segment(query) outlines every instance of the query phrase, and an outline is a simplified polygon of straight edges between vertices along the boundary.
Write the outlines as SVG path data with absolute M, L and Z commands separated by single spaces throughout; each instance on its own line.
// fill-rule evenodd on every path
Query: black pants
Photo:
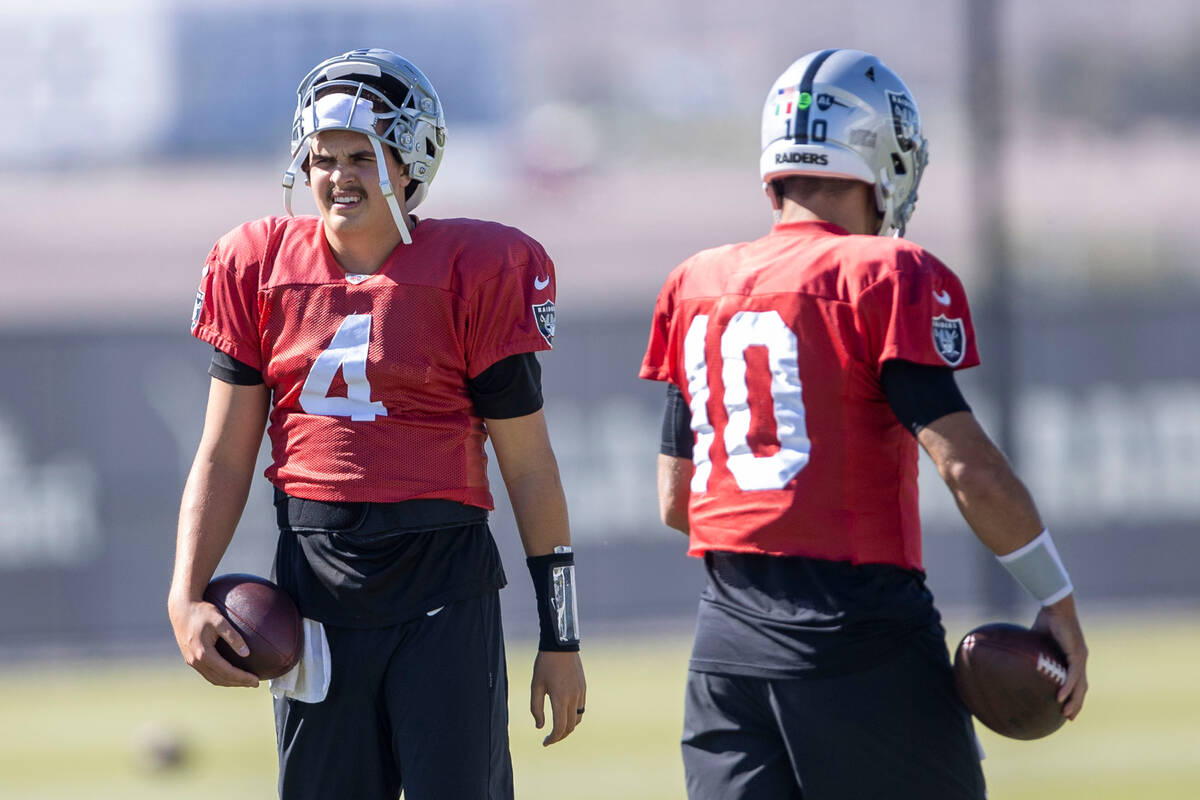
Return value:
M 931 636 L 915 636 L 899 655 L 872 669 L 834 677 L 811 679 L 773 679 L 689 672 L 682 746 L 689 800 L 984 800 L 986 793 L 972 721 L 957 697 L 945 645 Z
M 274 701 L 280 762 L 279 790 L 282 800 L 396 800 L 403 788 L 407 800 L 512 800 L 513 784 L 507 734 L 507 681 L 498 592 L 453 602 L 437 612 L 397 626 L 365 629 L 326 626 L 333 670 L 328 695 L 322 703 L 308 704 L 288 699 Z

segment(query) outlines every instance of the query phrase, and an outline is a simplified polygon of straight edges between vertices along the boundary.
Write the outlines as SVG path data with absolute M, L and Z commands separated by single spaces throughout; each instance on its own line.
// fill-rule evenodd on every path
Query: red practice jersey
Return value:
M 273 461 L 265 474 L 276 486 L 293 496 L 324 501 L 394 502 L 417 498 L 441 498 L 492 509 L 487 478 L 484 425 L 468 394 L 468 380 L 508 355 L 550 349 L 554 331 L 554 267 L 540 244 L 513 228 L 470 219 L 422 220 L 413 232 L 413 244 L 398 246 L 374 275 L 347 274 L 334 258 L 317 217 L 266 218 L 241 226 L 220 239 L 208 257 L 194 311 L 192 334 L 261 372 L 273 398 L 269 424 Z
M 854 235 L 826 222 L 781 223 L 760 240 L 707 250 L 692 257 L 671 273 L 658 299 L 641 377 L 675 383 L 690 404 L 695 442 L 689 513 L 691 555 L 713 550 L 802 556 L 855 563 L 886 563 L 917 569 L 922 567 L 917 482 L 917 443 L 896 418 L 881 387 L 880 372 L 885 361 L 898 358 L 924 365 L 965 368 L 979 363 L 967 301 L 960 280 L 930 253 L 903 239 Z

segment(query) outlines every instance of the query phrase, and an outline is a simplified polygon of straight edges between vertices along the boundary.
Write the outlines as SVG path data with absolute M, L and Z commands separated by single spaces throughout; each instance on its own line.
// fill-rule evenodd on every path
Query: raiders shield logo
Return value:
M 918 133 L 919 120 L 916 108 L 912 100 L 906 94 L 890 91 L 886 91 L 890 103 L 894 132 L 898 143 L 902 150 L 909 151 L 914 147 L 914 139 Z
M 962 362 L 965 355 L 965 329 L 961 319 L 950 319 L 942 314 L 932 320 L 932 333 L 934 344 L 939 356 L 951 367 L 956 367 Z
M 203 307 L 205 295 L 205 280 L 209 271 L 209 267 L 206 263 L 202 271 L 199 288 L 198 288 L 194 302 L 191 323 L 191 329 L 194 330 L 198 323 Z
M 196 294 L 191 321 L 190 329 L 195 329 L 198 323 L 202 311 L 205 294 L 203 289 L 199 289 Z
M 555 306 L 553 301 L 546 301 L 548 302 L 531 306 L 538 329 L 541 334 L 546 340 L 548 344 L 553 345 L 553 340 L 555 333 Z

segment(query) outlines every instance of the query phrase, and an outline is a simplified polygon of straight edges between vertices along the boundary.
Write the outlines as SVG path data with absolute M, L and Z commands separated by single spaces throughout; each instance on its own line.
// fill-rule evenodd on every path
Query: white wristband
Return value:
M 1073 591 L 1073 586 L 1048 530 L 1044 529 L 1040 534 L 1027 544 L 1010 553 L 996 558 L 1043 606 L 1049 606 L 1064 598 Z

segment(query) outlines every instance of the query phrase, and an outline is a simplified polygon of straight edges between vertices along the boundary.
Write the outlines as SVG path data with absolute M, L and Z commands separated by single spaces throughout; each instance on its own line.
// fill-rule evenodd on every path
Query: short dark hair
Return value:
M 775 179 L 772 183 L 780 197 L 786 196 L 796 200 L 801 201 L 820 195 L 839 195 L 851 190 L 857 185 L 866 185 L 862 181 L 846 178 L 811 175 L 788 175 Z

